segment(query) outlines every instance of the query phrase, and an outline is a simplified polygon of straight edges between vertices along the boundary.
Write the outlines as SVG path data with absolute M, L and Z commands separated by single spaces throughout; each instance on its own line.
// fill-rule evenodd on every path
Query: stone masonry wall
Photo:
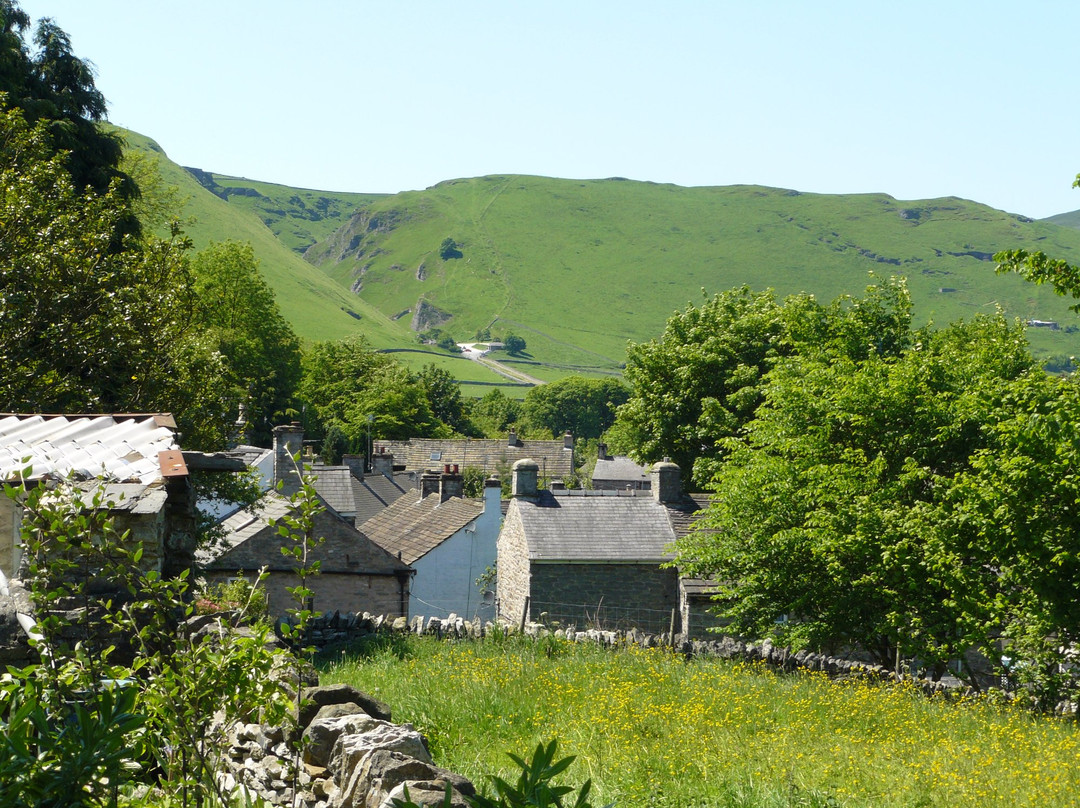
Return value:
M 325 610 L 362 613 L 366 611 L 402 617 L 402 584 L 395 575 L 370 575 L 321 573 L 308 577 L 307 586 L 314 591 L 314 608 L 318 611 Z M 285 588 L 298 586 L 301 582 L 295 573 L 273 572 L 267 576 L 264 586 L 268 599 L 269 613 L 275 617 L 285 615 L 288 609 L 297 609 L 297 604 Z M 224 583 L 234 579 L 237 574 L 220 571 L 212 571 L 204 574 L 207 580 L 213 583 Z M 407 594 L 405 604 L 407 608 Z
M 514 623 L 520 620 L 526 597 L 530 596 L 529 564 L 527 546 L 523 525 L 515 501 L 511 504 L 499 535 L 497 547 L 497 613 L 499 618 Z
M 676 569 L 660 569 L 657 564 L 551 563 L 533 563 L 530 585 L 531 596 L 530 617 L 535 620 L 543 611 L 564 625 L 570 621 L 582 627 L 590 622 L 627 629 L 635 627 L 655 633 L 667 631 L 670 623 L 670 611 L 678 608 L 678 579 Z

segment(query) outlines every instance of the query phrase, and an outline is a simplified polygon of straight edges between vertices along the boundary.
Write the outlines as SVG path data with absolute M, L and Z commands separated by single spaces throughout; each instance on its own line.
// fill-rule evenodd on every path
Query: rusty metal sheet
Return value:
M 188 470 L 184 459 L 183 454 L 180 450 L 171 450 L 159 452 L 158 457 L 161 473 L 164 478 L 179 477 L 188 475 Z

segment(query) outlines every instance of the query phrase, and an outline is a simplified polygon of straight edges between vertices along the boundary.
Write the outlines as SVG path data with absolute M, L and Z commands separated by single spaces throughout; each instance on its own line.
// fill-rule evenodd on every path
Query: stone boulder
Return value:
M 390 805 L 389 796 L 403 784 L 421 783 L 432 784 L 437 790 L 440 801 L 449 783 L 455 796 L 475 794 L 475 789 L 471 782 L 462 776 L 394 750 L 376 749 L 366 756 L 358 769 L 352 773 L 347 782 L 336 797 L 335 804 L 338 808 L 372 808 L 385 804 Z M 410 784 L 410 795 L 414 789 Z

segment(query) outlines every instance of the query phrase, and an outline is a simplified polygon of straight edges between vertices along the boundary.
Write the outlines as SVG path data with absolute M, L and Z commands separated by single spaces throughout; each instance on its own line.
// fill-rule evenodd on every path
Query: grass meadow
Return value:
M 483 789 L 489 776 L 517 777 L 506 751 L 527 756 L 538 742 L 558 737 L 561 753 L 578 756 L 566 777 L 572 783 L 593 779 L 596 807 L 613 800 L 623 808 L 643 806 L 876 806 L 1080 806 L 1080 728 L 1075 721 L 1033 716 L 1021 710 L 974 700 L 932 700 L 904 687 L 876 685 L 862 680 L 831 682 L 819 675 L 782 675 L 758 666 L 711 660 L 688 660 L 661 649 L 604 649 L 547 638 L 538 641 L 516 638 L 478 642 L 439 642 L 433 639 L 397 637 L 327 657 L 322 663 L 322 682 L 347 682 L 389 703 L 397 721 L 411 722 L 427 736 L 436 762 L 472 778 Z

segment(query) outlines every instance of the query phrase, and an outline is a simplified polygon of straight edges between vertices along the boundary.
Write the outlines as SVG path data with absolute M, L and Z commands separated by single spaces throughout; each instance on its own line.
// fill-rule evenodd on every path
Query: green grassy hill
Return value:
M 917 322 L 947 322 L 999 307 L 1012 317 L 1060 323 L 1060 329 L 1029 329 L 1031 342 L 1041 354 L 1080 352 L 1080 321 L 1051 290 L 993 274 L 992 253 L 1010 247 L 1036 248 L 1080 262 L 1080 233 L 955 198 L 901 202 L 885 195 L 821 195 L 754 186 L 688 188 L 614 179 L 582 181 L 523 176 L 491 176 L 444 182 L 432 188 L 373 200 L 342 229 L 308 250 L 305 257 L 388 316 L 409 322 L 422 307 L 428 319 L 463 340 L 487 325 L 525 335 L 534 359 L 557 364 L 602 367 L 623 361 L 626 340 L 644 341 L 658 335 L 671 312 L 708 294 L 743 284 L 787 294 L 807 290 L 825 301 L 843 293 L 861 293 L 871 273 L 906 275 L 913 295 Z M 447 236 L 456 240 L 462 257 L 442 260 L 439 247 Z
M 1042 219 L 1043 222 L 1076 229 L 1080 229 L 1080 210 L 1060 214 Z
M 280 239 L 246 206 L 220 198 L 202 187 L 192 174 L 171 161 L 154 141 L 136 133 L 120 130 L 129 148 L 155 157 L 164 185 L 177 188 L 185 231 L 198 250 L 213 241 L 236 240 L 250 242 L 259 260 L 262 273 L 276 294 L 279 305 L 300 336 L 308 340 L 333 339 L 360 332 L 381 346 L 413 344 L 416 340 L 406 329 L 392 322 L 371 305 L 329 280 L 325 273 L 306 262 Z M 313 228 L 311 232 L 321 234 L 331 227 L 320 230 Z
M 522 176 L 494 176 L 447 181 L 429 189 L 392 195 L 331 193 L 293 188 L 179 167 L 151 139 L 125 131 L 130 148 L 155 156 L 164 182 L 178 189 L 195 247 L 230 238 L 251 242 L 284 313 L 302 338 L 316 340 L 363 332 L 379 348 L 410 349 L 396 356 L 415 368 L 434 359 L 479 390 L 507 379 L 416 342 L 415 329 L 437 325 L 463 341 L 483 327 L 524 335 L 529 347 L 520 369 L 544 379 L 573 373 L 618 373 L 628 340 L 643 341 L 658 336 L 671 312 L 708 294 L 744 284 L 785 294 L 808 290 L 825 301 L 843 293 L 860 293 L 874 273 L 907 275 L 918 322 L 946 322 L 1001 307 L 1010 317 L 1059 323 L 1060 328 L 1029 328 L 1029 337 L 1039 354 L 1080 354 L 1080 319 L 1049 289 L 993 274 L 992 253 L 1010 247 L 1036 248 L 1080 263 L 1080 236 L 1066 214 L 1040 223 L 957 198 L 901 202 L 885 195 L 821 195 L 754 186 L 688 188 L 615 179 L 584 181 Z M 440 247 L 446 237 L 456 240 L 460 257 L 440 258 Z

